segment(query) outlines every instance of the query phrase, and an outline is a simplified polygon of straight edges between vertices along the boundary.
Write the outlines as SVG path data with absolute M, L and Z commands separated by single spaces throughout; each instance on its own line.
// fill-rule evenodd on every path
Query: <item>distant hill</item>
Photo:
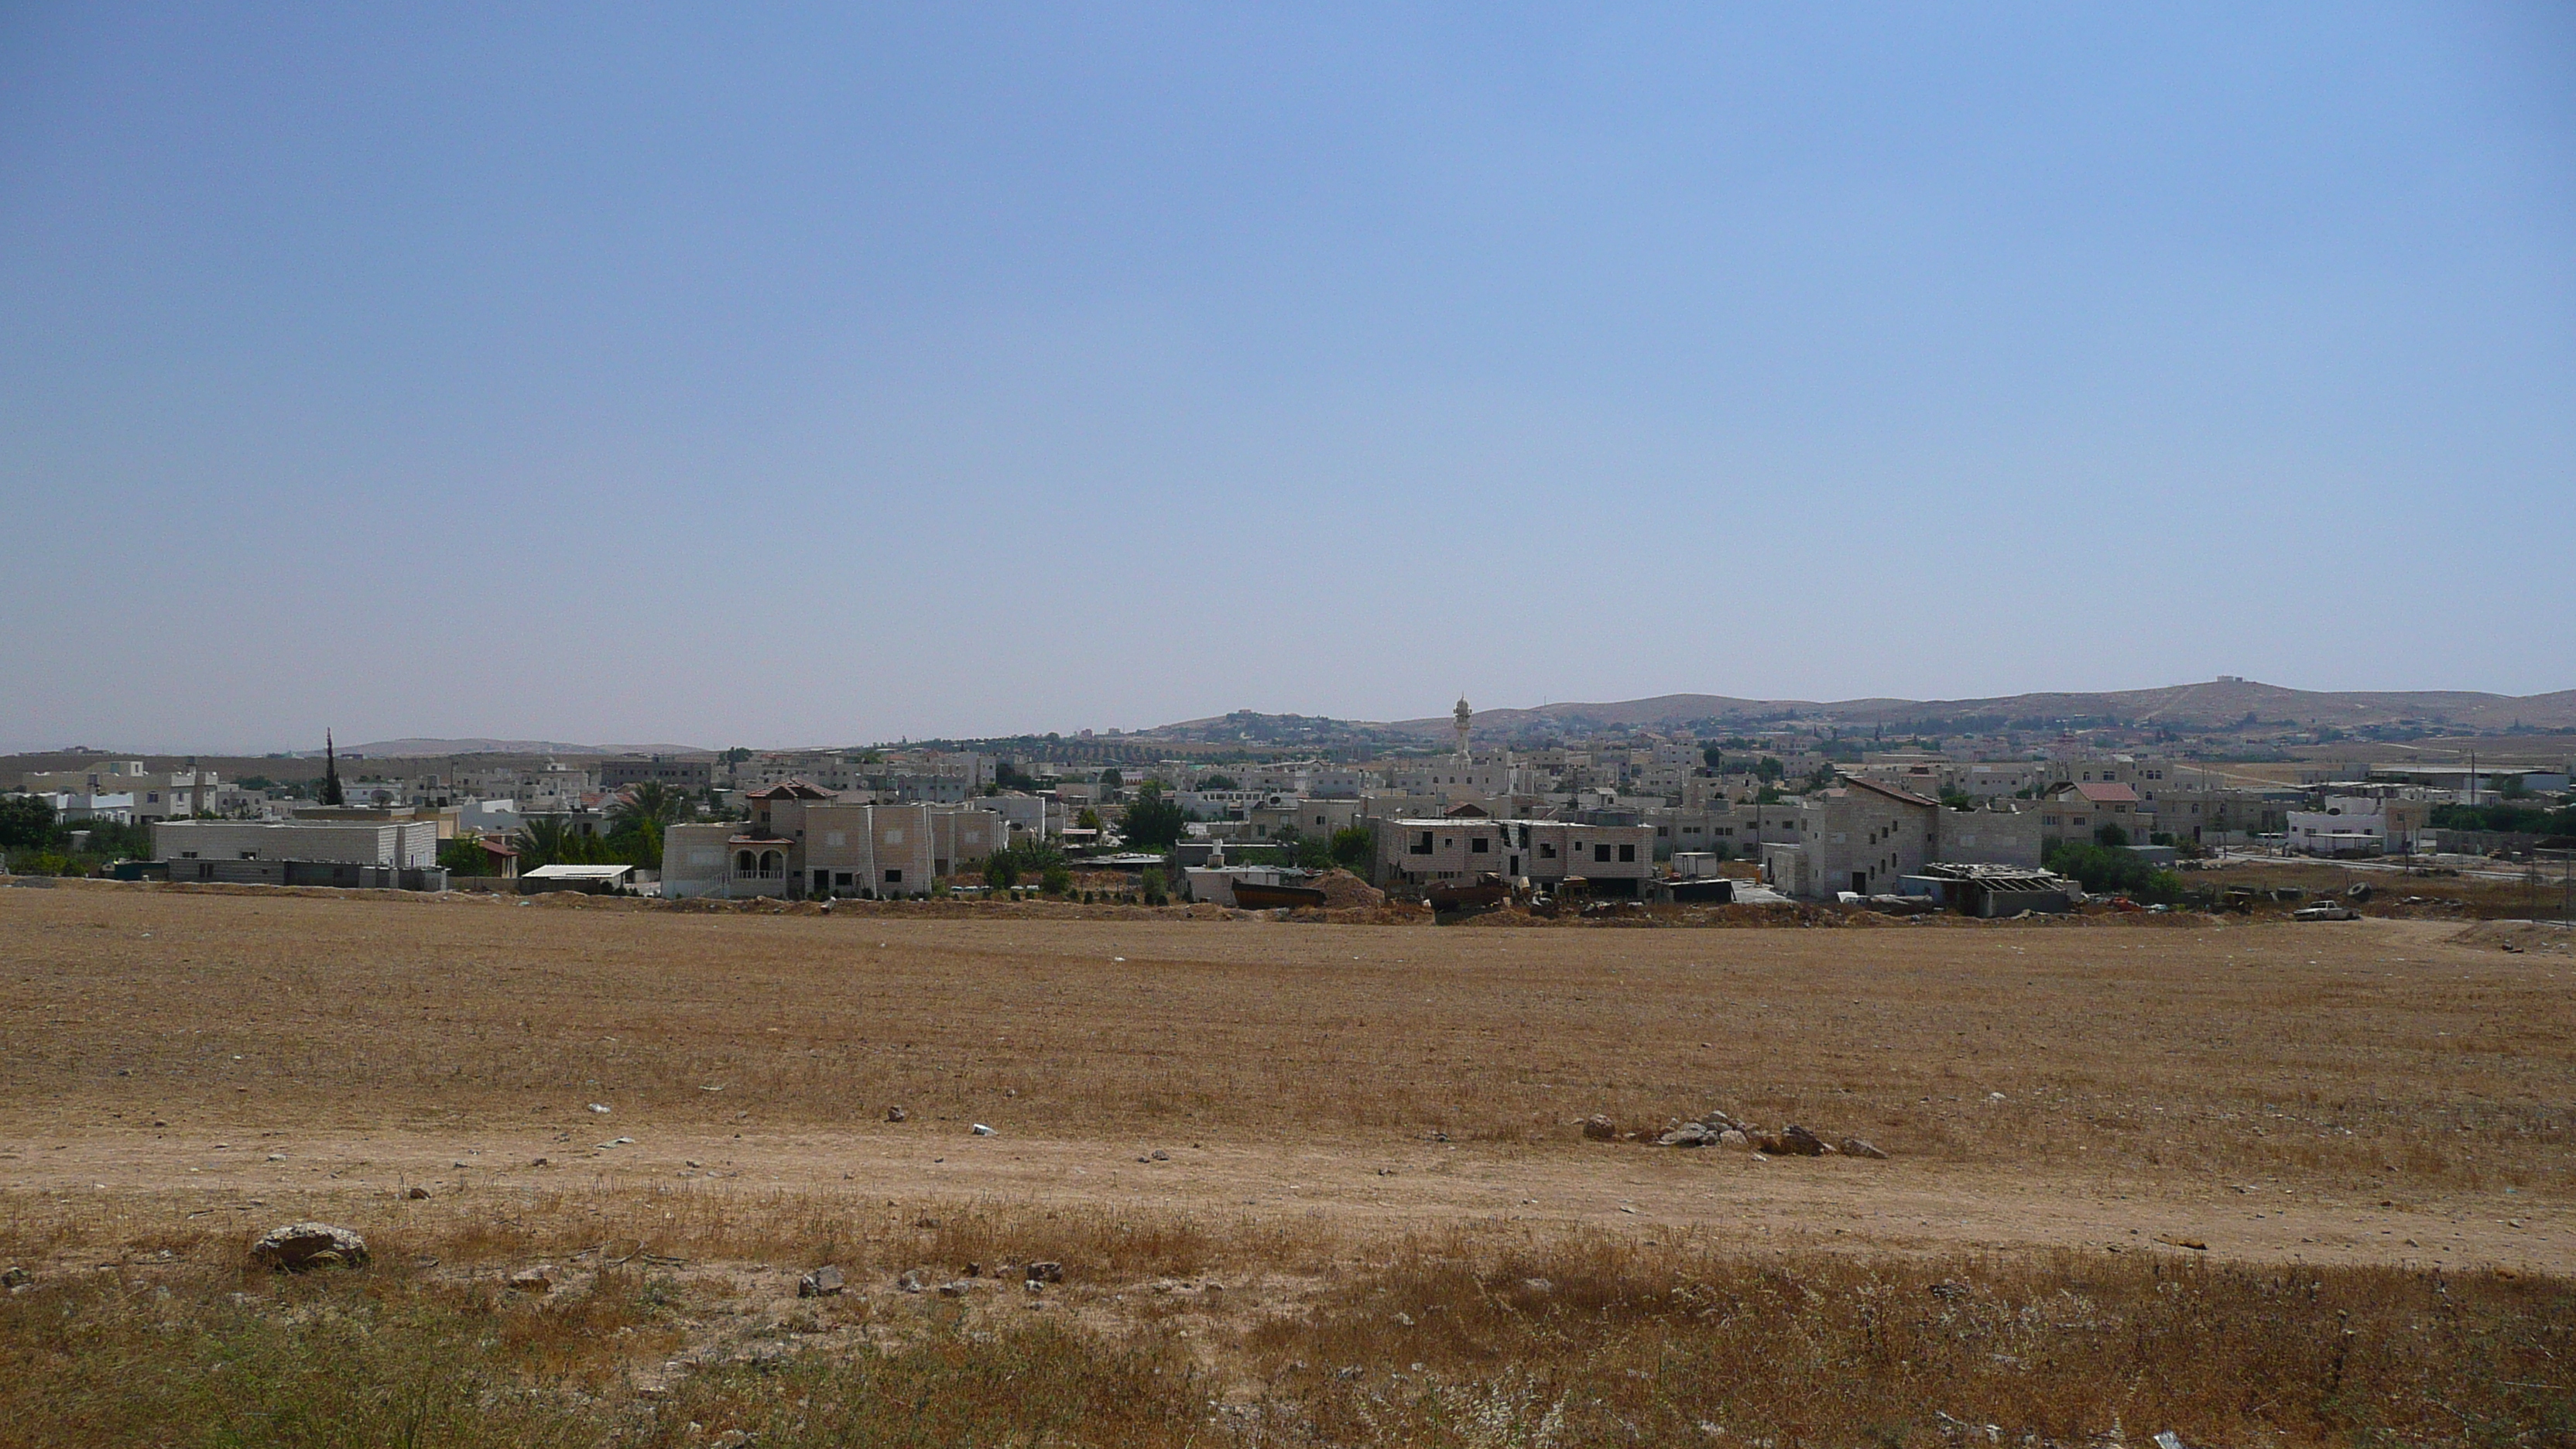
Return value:
M 671 754 L 711 754 L 716 752 L 701 747 L 671 744 L 607 745 L 579 744 L 552 741 L 475 738 L 410 738 L 343 746 L 341 752 L 374 758 L 450 756 L 472 754 L 542 754 L 575 755 Z M 298 756 L 320 756 L 321 750 L 297 751 Z
M 1978 699 L 1925 701 L 1881 698 L 1826 702 L 1685 694 L 1611 703 L 1563 703 L 1528 709 L 1479 710 L 1474 718 L 1479 733 L 1520 734 L 1536 730 L 1569 731 L 1588 726 L 1666 727 L 1701 722 L 1754 722 L 1785 719 L 1822 721 L 1842 725 L 1965 726 L 1988 721 L 2034 728 L 2065 720 L 2212 730 L 2244 722 L 2349 728 L 2408 725 L 2479 731 L 2576 728 L 2576 689 L 2523 697 L 2460 691 L 2380 692 L 2309 692 L 2248 680 L 2226 679 L 2160 688 L 2096 693 L 2037 693 Z M 1446 735 L 1452 724 L 1446 715 L 1392 723 L 1383 728 L 1436 739 Z

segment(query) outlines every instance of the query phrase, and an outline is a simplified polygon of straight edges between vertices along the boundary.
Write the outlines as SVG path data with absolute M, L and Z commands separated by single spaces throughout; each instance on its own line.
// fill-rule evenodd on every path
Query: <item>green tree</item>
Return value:
M 1203 791 L 1233 791 L 1242 788 L 1233 777 L 1222 774 L 1212 774 L 1202 779 L 1197 787 Z
M 52 841 L 55 831 L 55 811 L 50 801 L 34 795 L 17 794 L 0 798 L 0 849 L 32 850 L 42 848 Z
M 1123 787 L 1124 779 L 1121 771 L 1113 767 L 1104 770 L 1099 777 L 1099 782 L 1106 790 L 1115 791 Z
M 1160 906 L 1169 904 L 1168 886 L 1164 873 L 1159 869 L 1149 868 L 1141 873 L 1140 888 L 1145 905 Z
M 1139 850 L 1167 849 L 1181 838 L 1187 822 L 1185 812 L 1175 803 L 1165 800 L 1157 784 L 1149 781 L 1139 787 L 1137 796 L 1126 808 L 1122 834 L 1129 849 Z
M 445 843 L 439 848 L 437 864 L 455 876 L 480 877 L 488 874 L 492 871 L 491 858 L 477 839 L 459 838 Z
M 2123 828 L 2115 824 L 2106 824 L 2097 828 L 2093 834 L 2096 845 L 2109 849 L 2126 849 L 2130 844 L 2129 836 Z
M 2061 841 L 2049 845 L 2043 853 L 2043 865 L 2056 873 L 2073 878 L 2091 892 L 2121 894 L 2155 903 L 2170 903 L 2180 896 L 2183 882 L 2173 871 L 2156 869 L 2132 850 L 2095 843 Z
M 1776 757 L 1764 756 L 1759 759 L 1753 769 L 1758 780 L 1771 783 L 1779 782 L 1785 778 L 1785 765 Z
M 1078 813 L 1075 819 L 1075 827 L 1096 832 L 1104 828 L 1102 818 L 1096 809 L 1085 805 Z
M 628 788 L 610 808 L 609 817 L 612 832 L 649 827 L 658 828 L 688 820 L 693 810 L 687 797 L 659 781 L 644 781 Z
M 1356 873 L 1366 875 L 1374 863 L 1375 837 L 1368 828 L 1355 826 L 1336 831 L 1330 839 L 1329 850 L 1334 862 Z
M 1059 862 L 1045 867 L 1041 874 L 1041 891 L 1050 896 L 1061 897 L 1069 893 L 1072 887 L 1072 877 L 1068 868 Z
M 586 849 L 582 843 L 583 837 L 562 818 L 554 816 L 538 816 L 528 819 L 515 833 L 511 842 L 520 853 L 520 868 L 522 872 L 545 865 L 586 863 Z

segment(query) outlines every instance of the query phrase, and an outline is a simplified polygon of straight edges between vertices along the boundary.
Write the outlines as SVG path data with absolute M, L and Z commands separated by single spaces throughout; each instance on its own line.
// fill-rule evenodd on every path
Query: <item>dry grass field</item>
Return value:
M 2077 924 L 1785 929 L 1481 929 L 1088 918 L 1073 910 L 758 916 L 462 898 L 374 899 L 73 886 L 0 891 L 0 1255 L 33 1275 L 0 1312 L 0 1443 L 1848 1443 L 2083 1442 L 2176 1429 L 2188 1443 L 2571 1443 L 2576 1249 L 2575 960 L 2554 933 L 2417 919 L 2302 925 L 2175 916 Z M 1876 1142 L 1887 1161 L 1584 1141 L 1589 1114 L 1648 1131 L 1711 1110 Z M 366 1271 L 280 1279 L 241 1266 L 253 1232 L 301 1216 L 358 1227 L 376 1251 Z M 830 1261 L 850 1276 L 843 1295 L 797 1300 L 796 1274 Z M 1064 1282 L 1025 1290 L 1020 1264 L 1062 1261 Z M 505 1278 L 542 1265 L 544 1290 L 510 1291 Z

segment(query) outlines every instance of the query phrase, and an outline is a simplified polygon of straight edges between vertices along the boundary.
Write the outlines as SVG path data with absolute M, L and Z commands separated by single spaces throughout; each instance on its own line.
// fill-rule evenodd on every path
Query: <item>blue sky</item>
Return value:
M 2576 12 L 2555 5 L 2233 6 L 1207 6 L 790 8 L 10 7 L 0 22 L 0 496 L 15 526 L 0 652 L 0 744 L 222 749 L 418 734 L 777 744 L 1150 724 L 1241 707 L 1371 717 L 1681 691 L 1822 698 L 2135 687 L 2236 672 L 2297 687 L 2556 690 L 2576 683 Z

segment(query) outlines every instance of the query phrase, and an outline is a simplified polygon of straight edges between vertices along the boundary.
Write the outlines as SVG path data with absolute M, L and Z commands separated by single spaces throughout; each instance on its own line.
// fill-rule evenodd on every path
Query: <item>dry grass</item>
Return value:
M 2565 1280 L 2377 1269 L 2249 1268 L 2097 1254 L 1897 1262 L 1819 1253 L 1747 1257 L 1706 1231 L 1666 1239 L 1457 1231 L 1385 1245 L 1285 1293 L 1242 1277 L 1228 1294 L 1195 1282 L 1162 1296 L 1102 1260 L 1075 1261 L 1061 1291 L 910 1297 L 867 1287 L 812 1305 L 764 1301 L 723 1274 L 634 1265 L 585 1269 L 544 1299 L 386 1255 L 369 1271 L 291 1280 L 212 1263 L 149 1263 L 54 1284 L 0 1302 L 0 1444 L 1011 1444 L 1476 1445 L 1681 1444 L 1820 1445 L 2089 1444 L 2171 1428 L 2200 1444 L 2567 1444 L 2576 1441 L 2576 1402 L 2565 1386 L 2576 1293 Z M 982 1226 L 1008 1240 L 1044 1239 L 1050 1225 L 995 1215 Z M 1194 1258 L 1188 1228 L 1162 1235 Z
M 598 1131 L 584 1104 L 611 1100 L 618 1130 L 870 1130 L 896 1102 L 922 1122 L 985 1120 L 1022 1137 L 1218 1134 L 1273 1139 L 1421 1136 L 1569 1151 L 1567 1123 L 1597 1110 L 1645 1126 L 1712 1107 L 1862 1134 L 1909 1158 L 2157 1174 L 2219 1170 L 2357 1185 L 2568 1188 L 2575 1013 L 2555 959 L 2449 947 L 2431 924 L 1732 931 L 1472 931 L 1319 926 L 701 916 L 120 892 L 0 891 L 0 1177 L 45 1139 L 208 1141 L 286 1126 L 305 1132 Z
M 2506 953 L 2431 922 L 1525 931 L 1047 917 L 758 916 L 69 888 L 0 892 L 0 1257 L 37 1267 L 34 1287 L 0 1301 L 0 1444 L 1743 1444 L 2092 1444 L 2114 1428 L 2224 1444 L 2568 1444 L 2575 1302 L 2562 1278 L 2401 1267 L 2412 1226 L 2560 1212 L 2576 1179 L 2565 1084 L 2576 1077 L 2564 957 Z M 2240 1220 L 2327 1198 L 2392 1215 L 2336 1269 L 2277 1261 L 2195 1262 L 2121 1222 L 2120 1251 L 1965 1253 L 1913 1241 L 1755 1236 L 1709 1209 L 1605 1230 L 1482 1208 L 1449 1225 L 1418 1211 L 1478 1162 L 1510 1184 L 1707 1185 L 1783 1174 L 1855 1200 L 1949 1180 L 2027 1186 L 2047 1213 L 2124 1212 L 2118 1193 L 2215 1195 Z M 1577 1141 L 1572 1120 L 1602 1110 L 1641 1126 L 1715 1107 L 1874 1138 L 1896 1161 L 1781 1164 Z M 1157 1184 L 1222 1174 L 1196 1142 L 1383 1185 L 1388 1214 L 1206 1191 L 1179 1210 Z M 367 1272 L 298 1281 L 242 1271 L 251 1231 L 308 1212 L 361 1228 L 377 1251 Z M 1089 1187 L 959 1191 L 933 1173 L 973 1120 Z M 589 1145 L 612 1132 L 808 1170 L 788 1189 Z M 905 1295 L 896 1273 L 977 1277 L 1040 1258 L 1067 1265 L 1060 1289 Z M 507 1143 L 418 1202 L 400 1197 L 386 1160 Z M 800 1304 L 794 1275 L 828 1261 L 852 1275 L 847 1296 Z M 507 1272 L 541 1262 L 565 1285 L 542 1299 L 502 1289 Z M 1135 1163 L 1138 1142 L 1168 1142 L 1182 1163 Z

